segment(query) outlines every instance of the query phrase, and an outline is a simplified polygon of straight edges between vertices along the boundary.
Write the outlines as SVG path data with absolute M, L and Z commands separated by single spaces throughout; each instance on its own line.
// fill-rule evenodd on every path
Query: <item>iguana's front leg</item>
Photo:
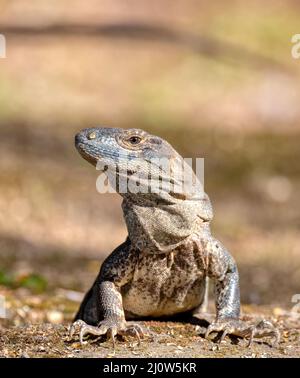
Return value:
M 106 334 L 111 337 L 113 341 L 116 334 L 128 335 L 135 336 L 139 339 L 143 334 L 141 327 L 135 324 L 131 325 L 126 323 L 122 302 L 121 287 L 129 282 L 132 278 L 134 269 L 138 256 L 138 252 L 132 248 L 128 238 L 125 243 L 118 247 L 103 263 L 99 274 L 93 286 L 85 297 L 75 318 L 75 320 L 70 329 L 70 337 L 72 337 L 75 331 L 79 328 L 80 342 L 82 343 L 85 335 L 90 334 L 98 336 Z
M 240 311 L 240 301 L 239 278 L 237 267 L 233 258 L 220 242 L 213 238 L 204 241 L 205 256 L 208 263 L 207 268 L 207 275 L 215 281 L 216 321 L 208 326 L 205 336 L 207 338 L 211 332 L 223 332 L 220 341 L 224 339 L 227 334 L 230 334 L 245 338 L 249 338 L 249 347 L 254 339 L 252 338 L 259 337 L 272 336 L 274 339 L 274 343 L 278 343 L 280 338 L 279 332 L 269 321 L 261 321 L 255 325 L 244 322 L 239 319 Z

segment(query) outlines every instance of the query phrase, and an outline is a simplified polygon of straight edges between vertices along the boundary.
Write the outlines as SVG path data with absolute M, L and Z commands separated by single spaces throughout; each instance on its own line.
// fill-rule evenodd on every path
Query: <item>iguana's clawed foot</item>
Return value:
M 125 321 L 108 320 L 104 320 L 99 323 L 98 326 L 93 326 L 89 325 L 82 320 L 77 320 L 71 325 L 69 333 L 70 338 L 72 338 L 74 334 L 78 329 L 79 335 L 80 343 L 83 344 L 84 338 L 87 334 L 98 336 L 106 335 L 112 339 L 113 345 L 115 349 L 115 336 L 117 335 L 137 337 L 139 345 L 141 339 L 145 336 L 145 332 L 139 324 L 130 324 Z
M 226 335 L 232 335 L 237 336 L 243 338 L 249 338 L 248 348 L 251 346 L 254 338 L 261 338 L 269 336 L 273 338 L 272 347 L 278 344 L 280 340 L 280 333 L 278 329 L 270 322 L 265 320 L 260 321 L 257 325 L 249 325 L 248 323 L 238 320 L 219 320 L 211 324 L 208 327 L 205 334 L 205 338 L 208 338 L 209 334 L 213 332 L 223 332 L 220 339 L 220 343 L 225 339 Z

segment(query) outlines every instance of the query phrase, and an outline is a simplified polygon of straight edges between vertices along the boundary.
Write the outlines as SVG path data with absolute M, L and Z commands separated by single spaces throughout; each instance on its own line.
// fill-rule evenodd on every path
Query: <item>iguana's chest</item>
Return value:
M 201 242 L 191 238 L 188 242 L 168 254 L 151 254 L 141 253 L 135 268 L 132 281 L 122 289 L 123 305 L 126 312 L 140 316 L 158 316 L 171 315 L 193 309 L 202 303 L 204 291 L 205 263 L 201 250 Z

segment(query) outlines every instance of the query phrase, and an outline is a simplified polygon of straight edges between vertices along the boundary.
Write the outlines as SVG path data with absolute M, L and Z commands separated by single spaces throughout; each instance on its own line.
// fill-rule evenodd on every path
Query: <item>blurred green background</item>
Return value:
M 183 1 L 173 0 L 157 1 L 133 0 L 129 1 L 1 0 L 0 5 L 0 32 L 6 36 L 7 57 L 0 62 L 0 291 L 24 289 L 35 292 L 55 293 L 62 289 L 84 291 L 91 285 L 101 262 L 127 235 L 120 207 L 121 199 L 116 195 L 99 195 L 96 190 L 97 171 L 80 157 L 74 147 L 74 135 L 79 129 L 100 125 L 141 128 L 167 139 L 184 157 L 205 157 L 205 187 L 214 205 L 215 217 L 212 227 L 215 234 L 228 248 L 236 259 L 240 270 L 243 303 L 282 305 L 290 307 L 292 294 L 300 293 L 299 206 L 300 170 L 299 165 L 300 105 L 300 61 L 291 57 L 291 36 L 300 32 L 300 4 L 296 1 Z

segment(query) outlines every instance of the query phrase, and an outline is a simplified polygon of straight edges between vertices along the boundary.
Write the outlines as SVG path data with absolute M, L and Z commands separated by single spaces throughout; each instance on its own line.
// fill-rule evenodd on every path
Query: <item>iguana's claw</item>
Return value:
M 280 333 L 278 329 L 270 322 L 265 320 L 260 321 L 257 325 L 250 325 L 242 321 L 238 320 L 218 320 L 218 321 L 209 325 L 207 329 L 205 334 L 205 338 L 208 338 L 209 334 L 213 332 L 222 332 L 220 342 L 222 342 L 228 334 L 233 335 L 244 338 L 249 338 L 248 348 L 251 346 L 254 338 L 261 338 L 270 336 L 274 339 L 271 345 L 272 347 L 278 345 L 280 338 Z
M 78 328 L 79 332 L 79 336 L 80 342 L 83 346 L 84 337 L 89 334 L 99 336 L 106 334 L 112 339 L 114 350 L 115 348 L 115 336 L 118 334 L 124 336 L 130 336 L 138 338 L 138 344 L 140 344 L 141 338 L 145 337 L 145 332 L 139 324 L 131 324 L 124 321 L 118 322 L 114 320 L 104 320 L 99 323 L 98 326 L 93 326 L 89 325 L 82 320 L 77 320 L 71 325 L 69 333 L 71 339 Z
M 76 320 L 76 321 L 72 323 L 69 329 L 69 339 L 71 340 L 73 338 L 74 334 L 77 330 L 78 329 L 80 330 L 82 326 L 86 325 L 86 323 L 82 320 Z

